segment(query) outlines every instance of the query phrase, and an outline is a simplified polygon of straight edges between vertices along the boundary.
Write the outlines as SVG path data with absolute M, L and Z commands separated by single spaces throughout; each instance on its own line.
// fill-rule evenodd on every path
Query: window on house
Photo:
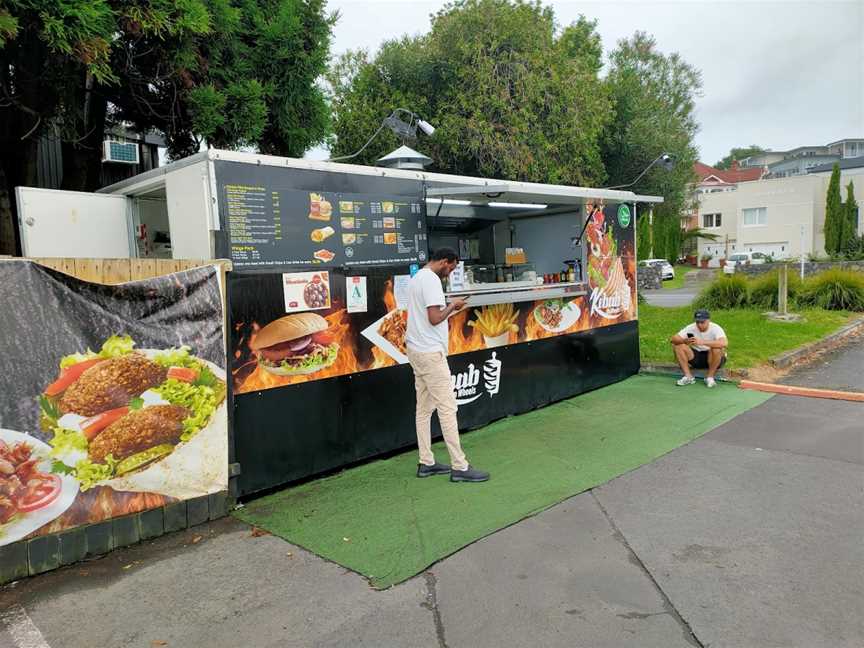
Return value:
M 744 226 L 759 226 L 767 224 L 767 207 L 760 207 L 758 208 L 752 208 L 742 209 L 743 222 Z
M 721 213 L 713 213 L 711 214 L 703 214 L 703 228 L 715 228 L 721 226 Z

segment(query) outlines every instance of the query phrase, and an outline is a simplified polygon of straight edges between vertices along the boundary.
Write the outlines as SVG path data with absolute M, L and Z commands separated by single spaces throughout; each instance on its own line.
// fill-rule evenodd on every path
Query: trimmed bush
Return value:
M 776 310 L 778 306 L 779 271 L 773 271 L 749 281 L 749 302 L 752 306 L 766 310 Z M 790 307 L 800 290 L 801 282 L 799 275 L 790 267 L 787 274 L 788 280 L 788 301 Z
M 714 309 L 730 309 L 747 308 L 749 304 L 749 297 L 748 282 L 744 276 L 735 274 L 722 276 L 703 289 L 693 305 L 697 308 Z
M 797 302 L 804 306 L 813 306 L 828 310 L 864 311 L 864 274 L 846 270 L 835 269 L 825 271 L 806 279 L 797 295 Z

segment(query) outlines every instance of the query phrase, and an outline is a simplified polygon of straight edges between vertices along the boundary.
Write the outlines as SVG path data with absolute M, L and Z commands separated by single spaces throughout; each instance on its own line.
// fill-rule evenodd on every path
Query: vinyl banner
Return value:
M 345 270 L 241 276 L 231 282 L 233 385 L 236 395 L 408 363 L 404 345 L 408 316 L 398 290 L 408 277 L 403 268 L 363 270 L 368 275 L 367 311 L 355 314 L 348 308 Z M 525 291 L 525 301 L 469 307 L 452 316 L 449 323 L 449 356 L 577 333 L 636 320 L 637 314 L 634 226 L 627 205 L 586 205 L 588 220 L 584 238 L 587 249 L 586 280 L 583 291 L 571 285 L 563 297 L 549 300 L 531 299 L 532 290 Z M 305 297 L 289 300 L 283 296 L 283 285 L 290 285 L 294 293 Z
M 0 261 L 0 423 L 0 545 L 149 509 L 176 501 L 227 490 L 228 447 L 223 314 L 218 267 L 209 266 L 121 285 L 91 284 L 24 260 Z

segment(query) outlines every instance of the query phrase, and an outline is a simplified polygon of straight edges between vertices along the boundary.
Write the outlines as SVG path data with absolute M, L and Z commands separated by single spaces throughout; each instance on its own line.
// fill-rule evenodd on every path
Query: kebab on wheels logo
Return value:
M 493 352 L 490 358 L 485 361 L 482 368 L 482 376 L 483 382 L 481 386 L 481 371 L 471 362 L 465 371 L 451 376 L 451 383 L 458 405 L 465 405 L 477 400 L 485 393 L 492 397 L 499 393 L 501 380 L 502 363 L 497 357 L 497 353 Z
M 606 221 L 602 205 L 595 205 L 591 214 L 586 231 L 589 243 L 588 281 L 590 290 L 591 315 L 597 315 L 606 319 L 616 319 L 629 310 L 631 299 L 631 290 L 613 234 L 612 224 Z M 619 221 L 622 216 L 619 209 Z M 627 214 L 629 225 L 629 208 Z

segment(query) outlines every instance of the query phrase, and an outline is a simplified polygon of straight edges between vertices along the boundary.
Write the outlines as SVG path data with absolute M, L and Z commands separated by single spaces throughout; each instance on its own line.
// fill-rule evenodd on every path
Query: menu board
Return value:
M 426 261 L 428 245 L 423 206 L 418 198 L 402 196 L 372 196 L 364 194 L 304 191 L 292 189 L 278 189 L 249 184 L 224 184 L 223 188 L 231 259 L 236 266 L 303 265 L 361 266 L 366 265 L 407 264 Z

